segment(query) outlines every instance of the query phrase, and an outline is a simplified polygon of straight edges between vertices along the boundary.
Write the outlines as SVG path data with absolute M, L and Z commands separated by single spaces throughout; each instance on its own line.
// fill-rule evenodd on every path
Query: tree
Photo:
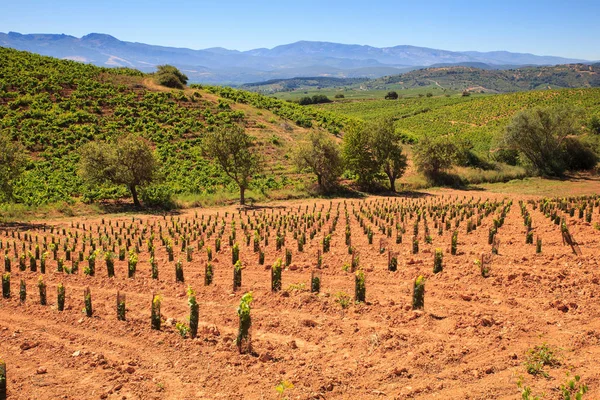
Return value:
M 397 100 L 399 97 L 398 93 L 395 91 L 390 91 L 386 94 L 385 99 L 388 100 Z
M 429 179 L 433 181 L 437 181 L 442 173 L 454 165 L 458 157 L 460 150 L 453 140 L 447 136 L 432 137 L 428 135 L 421 138 L 414 148 L 414 159 L 417 169 L 425 175 Z
M 360 124 L 356 124 L 348 127 L 343 138 L 342 155 L 347 169 L 357 177 L 357 181 L 360 186 L 369 189 L 379 176 L 381 169 L 381 165 L 377 162 L 368 131 Z
M 374 121 L 366 127 L 373 151 L 375 161 L 387 176 L 389 180 L 391 192 L 395 192 L 395 181 L 404 174 L 407 166 L 407 159 L 405 154 L 403 154 L 401 142 L 401 136 L 395 132 L 394 121 L 392 118 L 383 118 Z
M 246 134 L 242 126 L 235 124 L 227 126 L 221 126 L 212 131 L 207 133 L 203 142 L 205 151 L 208 157 L 214 158 L 228 177 L 232 179 L 238 186 L 240 190 L 240 205 L 245 205 L 245 191 L 249 186 L 251 177 L 262 170 L 262 160 L 252 149 L 254 142 L 252 138 Z
M 0 135 L 0 200 L 11 200 L 13 196 L 13 187 L 14 183 L 21 175 L 25 167 L 26 161 L 23 147 L 18 143 L 12 141 L 4 135 Z
M 182 89 L 187 83 L 188 77 L 176 68 L 176 67 L 169 65 L 159 65 L 155 74 L 159 84 L 165 86 L 172 88 Z
M 152 182 L 156 177 L 157 163 L 151 148 L 145 140 L 135 135 L 129 135 L 119 138 L 115 143 L 97 142 L 90 142 L 82 147 L 80 154 L 80 173 L 85 180 L 93 184 L 111 183 L 118 185 L 126 185 L 131 193 L 135 205 L 138 209 L 141 205 L 139 201 L 137 189 Z
M 294 161 L 299 171 L 309 170 L 317 176 L 317 182 L 322 191 L 327 191 L 332 188 L 343 171 L 343 164 L 338 145 L 325 133 L 321 131 L 314 131 L 309 134 L 308 141 L 303 143 L 299 144 L 294 154 Z
M 528 110 L 522 111 L 515 115 L 504 131 L 504 146 L 519 151 L 529 162 L 535 171 L 543 175 L 561 175 L 567 166 L 565 158 L 564 144 L 566 137 L 577 135 L 579 130 L 573 109 L 563 106 L 551 108 L 535 108 Z

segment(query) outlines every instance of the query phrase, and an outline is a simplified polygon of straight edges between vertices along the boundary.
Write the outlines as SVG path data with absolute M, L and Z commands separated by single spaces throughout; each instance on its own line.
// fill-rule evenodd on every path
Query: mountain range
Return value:
M 268 49 L 262 48 L 245 51 L 231 50 L 219 47 L 196 50 L 123 41 L 107 34 L 91 33 L 80 38 L 63 34 L 24 34 L 9 32 L 0 34 L 0 46 L 13 48 L 64 59 L 69 59 L 107 67 L 131 67 L 147 72 L 155 71 L 157 65 L 170 64 L 180 68 L 194 82 L 233 84 L 307 76 L 323 76 L 345 78 L 361 77 L 374 78 L 410 71 L 420 67 L 442 64 L 446 65 L 479 63 L 487 65 L 491 70 L 526 65 L 551 65 L 589 62 L 585 60 L 502 51 L 486 52 L 467 51 L 459 52 L 404 45 L 380 48 L 364 45 L 353 45 L 325 42 L 301 41 Z

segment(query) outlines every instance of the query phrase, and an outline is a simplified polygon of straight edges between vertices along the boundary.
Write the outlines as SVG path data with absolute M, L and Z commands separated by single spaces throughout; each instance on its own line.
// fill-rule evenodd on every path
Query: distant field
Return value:
M 339 101 L 334 97 L 341 94 L 345 98 L 340 100 L 351 99 L 383 99 L 388 92 L 393 90 L 398 92 L 398 94 L 404 98 L 412 98 L 420 95 L 425 96 L 430 93 L 434 96 L 442 96 L 446 94 L 456 95 L 459 92 L 452 90 L 445 91 L 437 86 L 430 86 L 411 89 L 403 89 L 401 85 L 395 84 L 382 89 L 362 88 L 360 84 L 352 87 L 330 88 L 325 88 L 321 89 L 313 88 L 307 89 L 307 88 L 270 94 L 269 97 L 274 97 L 285 100 L 297 100 L 304 96 L 325 95 L 332 100 Z

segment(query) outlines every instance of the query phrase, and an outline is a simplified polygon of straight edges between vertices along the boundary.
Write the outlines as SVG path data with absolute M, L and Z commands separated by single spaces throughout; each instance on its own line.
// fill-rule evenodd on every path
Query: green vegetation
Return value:
M 240 205 L 245 205 L 245 191 L 249 187 L 251 177 L 262 171 L 262 161 L 256 149 L 253 149 L 254 145 L 253 139 L 245 133 L 244 129 L 239 125 L 235 124 L 227 127 L 219 127 L 208 133 L 204 140 L 204 144 L 207 155 L 218 163 L 226 175 L 230 178 L 238 185 L 240 193 Z
M 530 167 L 537 173 L 544 175 L 561 176 L 567 168 L 574 169 L 592 169 L 599 160 L 594 148 L 587 147 L 576 137 L 581 130 L 573 109 L 564 106 L 552 108 L 537 108 L 518 112 L 507 127 L 504 137 L 504 143 L 510 149 L 517 151 L 525 157 Z
M 322 191 L 326 192 L 335 187 L 337 180 L 343 171 L 343 163 L 338 146 L 328 135 L 321 131 L 312 131 L 308 137 L 308 142 L 299 143 L 294 153 L 294 162 L 299 171 L 303 171 L 307 170 L 316 175 L 317 179 L 317 184 Z
M 18 143 L 12 142 L 9 138 L 2 134 L 0 134 L 0 201 L 12 200 L 13 196 L 13 185 L 20 177 L 25 167 L 26 161 L 23 152 L 23 147 Z
M 493 160 L 497 146 L 494 139 L 502 134 L 514 115 L 521 110 L 537 107 L 550 107 L 567 104 L 583 111 L 579 120 L 582 126 L 590 126 L 589 120 L 597 111 L 600 106 L 600 89 L 572 89 L 523 92 L 490 96 L 491 95 L 477 95 L 468 97 L 454 96 L 449 97 L 441 96 L 410 98 L 404 98 L 397 101 L 373 100 L 354 102 L 335 102 L 327 105 L 313 106 L 314 109 L 326 110 L 354 118 L 366 120 L 385 116 L 394 118 L 396 131 L 400 133 L 406 143 L 413 143 L 428 134 L 435 136 L 449 135 L 454 138 L 470 142 L 476 153 Z
M 243 295 L 240 301 L 240 304 L 238 308 L 237 313 L 239 317 L 239 325 L 238 334 L 236 340 L 236 344 L 240 353 L 247 352 L 251 351 L 250 331 L 251 325 L 251 314 L 250 316 L 251 309 L 250 305 L 253 299 L 252 292 L 248 292 Z
M 126 185 L 107 182 L 91 184 L 77 173 L 81 154 L 79 149 L 89 142 L 116 143 L 122 135 L 142 137 L 152 150 L 157 163 L 156 176 L 165 179 L 148 185 L 141 190 L 140 199 L 145 203 L 158 202 L 173 195 L 193 204 L 203 203 L 213 196 L 217 201 L 230 201 L 229 195 L 238 185 L 216 164 L 205 156 L 203 138 L 218 127 L 235 124 L 253 127 L 257 119 L 265 122 L 269 129 L 252 129 L 257 135 L 257 142 L 264 143 L 266 152 L 277 156 L 270 164 L 269 175 L 261 174 L 253 177 L 252 184 L 259 195 L 266 190 L 281 190 L 283 195 L 294 192 L 302 177 L 294 175 L 290 163 L 284 156 L 304 128 L 294 128 L 292 124 L 327 129 L 338 134 L 348 119 L 331 113 L 297 105 L 251 93 L 225 88 L 212 87 L 180 90 L 153 90 L 145 86 L 153 79 L 138 71 L 124 68 L 112 69 L 46 57 L 0 47 L 0 135 L 11 141 L 0 141 L 1 146 L 22 146 L 25 151 L 3 152 L 0 158 L 0 183 L 11 192 L 14 201 L 29 206 L 38 206 L 49 203 L 66 202 L 64 209 L 77 198 L 85 202 L 122 198 L 130 194 Z M 19 168 L 4 169 L 8 161 L 1 158 L 11 154 L 25 156 L 17 162 Z M 278 146 L 263 139 L 282 129 L 287 133 Z M 267 110 L 269 116 L 259 117 L 257 109 Z M 271 114 L 277 117 L 269 124 Z M 241 104 L 234 108 L 233 102 Z
M 129 189 L 136 207 L 141 207 L 138 195 L 138 188 L 151 183 L 155 178 L 157 167 L 156 159 L 148 143 L 141 138 L 133 135 L 121 136 L 115 143 L 105 143 L 97 141 L 87 143 L 81 149 L 80 169 L 83 179 L 92 185 L 108 183 L 115 185 L 124 185 Z
M 183 89 L 187 83 L 188 77 L 179 71 L 176 67 L 169 65 L 159 65 L 155 74 L 155 77 L 158 84 L 168 87 L 173 88 L 179 89 Z
M 525 366 L 528 373 L 532 375 L 540 375 L 547 378 L 549 377 L 548 373 L 543 368 L 547 366 L 551 367 L 560 365 L 560 361 L 556 354 L 556 350 L 547 344 L 543 344 L 529 349 L 526 356 Z

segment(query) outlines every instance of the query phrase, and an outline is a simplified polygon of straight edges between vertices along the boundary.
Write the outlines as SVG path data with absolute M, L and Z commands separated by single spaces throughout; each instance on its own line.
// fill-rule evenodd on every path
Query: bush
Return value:
M 169 210 L 177 207 L 174 201 L 173 201 L 171 189 L 167 185 L 161 184 L 153 184 L 146 187 L 142 188 L 141 193 L 141 198 L 144 204 L 149 207 L 153 207 Z
M 156 77 L 157 83 L 164 86 L 172 88 L 183 89 L 187 83 L 188 77 L 179 71 L 177 68 L 170 65 L 161 65 L 157 67 Z
M 397 100 L 399 97 L 398 93 L 395 91 L 390 91 L 385 95 L 385 99 L 388 100 Z

